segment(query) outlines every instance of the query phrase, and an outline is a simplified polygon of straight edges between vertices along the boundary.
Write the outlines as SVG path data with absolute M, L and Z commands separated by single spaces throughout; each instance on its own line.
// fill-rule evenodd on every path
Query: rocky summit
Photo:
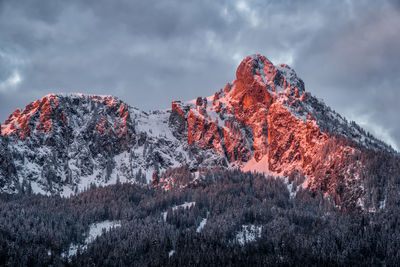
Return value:
M 201 181 L 204 170 L 215 168 L 240 169 L 244 171 L 254 171 L 284 178 L 294 195 L 300 187 L 322 192 L 339 206 L 374 210 L 378 209 L 385 199 L 385 189 L 376 190 L 370 179 L 385 184 L 391 172 L 380 172 L 381 162 L 385 162 L 385 167 L 395 171 L 399 164 L 394 150 L 365 131 L 355 123 L 347 120 L 306 91 L 304 83 L 287 64 L 275 65 L 265 57 L 257 54 L 246 57 L 238 66 L 235 80 L 209 97 L 200 97 L 189 102 L 173 101 L 170 109 L 145 113 L 112 96 L 73 94 L 51 94 L 29 104 L 22 110 L 16 109 L 1 126 L 0 149 L 0 187 L 3 192 L 16 192 L 30 188 L 36 193 L 69 195 L 83 190 L 92 184 L 103 185 L 127 182 L 146 185 L 150 184 L 168 189 L 193 185 Z M 181 179 L 174 170 L 183 168 L 190 178 Z

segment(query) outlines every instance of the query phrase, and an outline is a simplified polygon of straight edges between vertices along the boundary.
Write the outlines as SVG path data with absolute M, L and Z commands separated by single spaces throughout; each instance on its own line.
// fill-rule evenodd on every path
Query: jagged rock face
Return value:
M 285 172 L 288 173 L 299 167 L 305 173 L 309 175 L 314 172 L 311 168 L 311 164 L 317 153 L 321 143 L 325 142 L 328 138 L 326 135 L 321 133 L 317 125 L 311 121 L 306 121 L 306 123 L 290 114 L 290 112 L 278 103 L 274 103 L 270 108 L 267 115 L 268 121 L 268 146 L 269 150 L 268 157 L 268 165 L 270 170 L 279 173 Z
M 362 196 L 363 190 L 362 180 L 360 179 L 363 168 L 363 163 L 359 161 L 361 150 L 350 142 L 344 142 L 341 138 L 321 132 L 317 124 L 314 120 L 307 120 L 304 124 L 304 121 L 294 116 L 286 109 L 278 103 L 274 103 L 270 108 L 268 112 L 268 154 L 267 161 L 268 169 L 273 172 L 287 177 L 299 173 L 309 178 L 303 182 L 302 186 L 314 190 L 320 190 L 328 194 L 337 203 L 348 208 L 352 207 L 355 208 L 356 200 Z
M 73 95 L 68 96 L 58 95 L 48 95 L 28 105 L 23 111 L 17 110 L 13 112 L 2 126 L 2 135 L 6 135 L 10 141 L 9 148 L 13 154 L 19 180 L 27 179 L 39 183 L 38 187 L 48 192 L 58 192 L 63 185 L 79 183 L 82 177 L 99 174 L 104 180 L 108 180 L 115 164 L 113 158 L 134 145 L 136 141 L 135 130 L 127 106 L 122 102 L 112 97 Z
M 254 171 L 263 171 L 280 176 L 291 177 L 295 175 L 306 178 L 302 186 L 315 190 L 321 190 L 331 196 L 336 202 L 353 201 L 363 195 L 361 150 L 380 151 L 390 154 L 394 152 L 390 147 L 366 133 L 357 124 L 348 122 L 318 99 L 305 91 L 304 83 L 288 65 L 274 65 L 262 55 L 253 55 L 245 58 L 238 67 L 235 80 L 210 97 L 201 97 L 189 102 L 173 101 L 171 110 L 148 113 L 140 111 L 111 96 L 61 95 L 49 95 L 28 105 L 23 111 L 15 110 L 1 127 L 3 138 L 0 143 L 1 164 L 0 179 L 3 191 L 16 191 L 23 181 L 29 181 L 36 192 L 69 194 L 77 189 L 81 190 L 90 183 L 107 184 L 119 181 L 160 184 L 163 188 L 171 188 L 175 184 L 180 187 L 187 183 L 184 173 L 188 172 L 194 173 L 201 168 L 223 167 Z M 173 172 L 171 168 L 183 167 L 185 171 Z
M 181 129 L 187 131 L 188 143 L 197 145 L 204 148 L 212 148 L 219 153 L 225 154 L 230 162 L 240 166 L 253 157 L 257 163 L 265 156 L 269 157 L 271 165 L 269 169 L 278 173 L 286 170 L 286 166 L 276 167 L 277 163 L 271 162 L 272 157 L 276 157 L 278 163 L 302 160 L 311 162 L 305 151 L 316 147 L 333 133 L 352 139 L 357 142 L 369 139 L 371 149 L 389 149 L 385 144 L 368 136 L 355 124 L 351 125 L 339 115 L 328 108 L 320 101 L 305 92 L 303 80 L 299 79 L 293 70 L 286 65 L 282 64 L 276 67 L 262 55 L 253 55 L 245 58 L 240 64 L 236 73 L 236 80 L 217 93 L 213 97 L 201 98 L 188 103 L 174 102 L 172 106 L 173 116 L 179 118 Z M 291 148 L 288 158 L 280 158 L 281 154 L 275 150 L 286 150 Z M 295 138 L 308 140 L 304 142 L 291 143 Z M 282 139 L 290 138 L 290 145 L 283 143 Z M 275 134 L 281 131 L 286 133 L 281 136 Z M 304 128 L 309 130 L 300 130 Z
M 118 137 L 119 140 L 129 140 L 134 133 L 134 129 L 130 123 L 129 113 L 124 103 L 110 96 L 94 96 L 72 95 L 68 96 L 58 95 L 47 95 L 41 99 L 27 105 L 23 111 L 15 110 L 1 127 L 3 136 L 5 135 L 23 140 L 33 136 L 49 136 L 41 134 L 47 133 L 54 134 L 54 132 L 58 132 L 69 137 L 68 131 L 77 127 L 86 126 L 86 133 L 91 131 L 105 136 Z M 106 117 L 111 115 L 111 121 Z
M 0 150 L 1 156 L 0 180 L 2 184 L 2 191 L 13 192 L 20 190 L 22 186 L 31 183 L 34 192 L 68 195 L 73 192 L 81 191 L 92 183 L 104 185 L 119 181 L 145 184 L 149 182 L 154 171 L 162 172 L 171 167 L 178 167 L 184 164 L 193 169 L 203 166 L 213 166 L 226 165 L 224 157 L 213 151 L 204 151 L 196 147 L 188 147 L 186 142 L 182 144 L 174 135 L 182 137 L 186 126 L 179 121 L 175 121 L 171 111 L 156 111 L 150 114 L 140 111 L 113 97 L 76 94 L 74 95 L 48 95 L 26 106 L 25 110 L 13 112 L 2 126 L 2 136 Z M 3 139 L 10 140 L 6 143 Z
M 362 162 L 357 161 L 361 152 L 360 147 L 375 150 L 394 152 L 390 147 L 366 133 L 356 123 L 349 123 L 319 100 L 305 92 L 304 83 L 289 66 L 282 64 L 275 66 L 262 55 L 253 55 L 245 58 L 240 64 L 236 73 L 236 80 L 231 83 L 211 97 L 197 99 L 188 103 L 174 102 L 172 108 L 174 116 L 179 118 L 181 129 L 187 130 L 187 135 L 179 135 L 182 141 L 187 140 L 189 145 L 213 150 L 225 156 L 230 166 L 239 167 L 245 170 L 267 171 L 273 174 L 287 177 L 298 173 L 307 178 L 302 186 L 317 190 L 323 190 L 338 202 L 360 197 L 364 191 L 361 178 Z

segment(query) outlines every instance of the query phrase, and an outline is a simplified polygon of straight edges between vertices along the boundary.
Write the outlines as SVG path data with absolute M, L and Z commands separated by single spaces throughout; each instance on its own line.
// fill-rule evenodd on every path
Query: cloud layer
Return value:
M 146 110 L 169 107 L 172 99 L 190 99 L 211 94 L 233 79 L 237 65 L 247 54 L 262 53 L 275 63 L 289 63 L 306 82 L 306 89 L 351 120 L 355 120 L 372 133 L 400 149 L 400 122 L 399 117 L 400 85 L 400 6 L 398 1 L 246 1 L 180 1 L 176 0 L 160 1 L 130 1 L 126 0 L 110 1 L 103 0 L 91 1 L 30 0 L 22 1 L 0 0 L 0 120 L 4 121 L 15 108 L 24 106 L 31 101 L 51 92 L 77 92 L 97 94 L 113 94 L 133 105 Z

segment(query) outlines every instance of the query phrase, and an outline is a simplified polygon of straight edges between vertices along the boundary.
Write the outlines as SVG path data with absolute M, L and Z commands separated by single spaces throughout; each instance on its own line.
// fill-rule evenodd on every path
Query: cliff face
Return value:
M 345 201 L 356 203 L 365 193 L 364 178 L 367 163 L 360 158 L 366 151 L 394 156 L 394 151 L 384 143 L 374 138 L 354 123 L 350 123 L 319 100 L 305 91 L 304 83 L 288 65 L 274 65 L 262 55 L 253 55 L 245 58 L 237 68 L 236 79 L 210 97 L 201 97 L 189 102 L 173 101 L 171 109 L 166 111 L 142 112 L 111 96 L 76 95 L 49 95 L 29 104 L 22 110 L 15 110 L 1 127 L 0 152 L 1 156 L 0 184 L 3 191 L 14 192 L 20 190 L 22 184 L 31 184 L 35 192 L 67 195 L 75 191 L 81 190 L 93 183 L 103 185 L 122 181 L 146 184 L 152 182 L 168 188 L 178 185 L 184 186 L 200 178 L 199 170 L 203 168 L 240 168 L 245 171 L 259 171 L 285 177 L 295 190 L 297 185 L 323 191 L 339 203 Z M 192 173 L 191 179 L 185 176 L 170 170 L 183 166 L 186 173 Z M 176 184 L 173 177 L 180 177 Z
M 113 167 L 113 158 L 135 144 L 135 131 L 127 109 L 124 103 L 112 97 L 106 96 L 60 95 L 48 95 L 27 105 L 25 109 L 21 111 L 18 109 L 12 113 L 2 126 L 2 135 L 7 137 L 8 142 L 7 149 L 11 154 L 18 178 L 11 189 L 17 188 L 24 181 L 32 181 L 39 192 L 58 192 L 63 186 L 80 182 L 82 176 L 96 176 L 99 171 L 105 180 L 109 180 Z
M 231 166 L 247 171 L 258 171 L 286 177 L 297 177 L 301 180 L 302 186 L 315 190 L 321 190 L 339 202 L 357 199 L 364 193 L 364 186 L 360 178 L 363 172 L 363 162 L 359 160 L 362 150 L 381 151 L 393 154 L 393 150 L 385 144 L 371 136 L 354 123 L 350 123 L 323 103 L 305 91 L 304 83 L 289 66 L 282 64 L 275 66 L 262 55 L 253 55 L 245 58 L 238 67 L 235 80 L 211 97 L 197 99 L 188 103 L 174 102 L 172 106 L 173 116 L 178 118 L 187 135 L 180 135 L 180 140 L 187 141 L 189 145 L 212 150 L 224 156 Z
M 275 66 L 262 55 L 255 55 L 245 58 L 240 64 L 236 73 L 237 79 L 211 97 L 203 98 L 199 97 L 194 101 L 186 103 L 174 102 L 172 108 L 175 116 L 181 116 L 182 129 L 187 130 L 188 144 L 196 143 L 200 147 L 212 148 L 220 153 L 225 153 L 230 162 L 241 166 L 252 158 L 258 163 L 264 157 L 268 158 L 269 170 L 280 173 L 288 170 L 283 163 L 294 163 L 298 166 L 307 170 L 313 156 L 321 145 L 329 139 L 335 136 L 341 136 L 363 146 L 373 149 L 392 151 L 385 144 L 369 136 L 355 125 L 351 124 L 320 101 L 305 92 L 304 83 L 291 68 L 283 64 Z

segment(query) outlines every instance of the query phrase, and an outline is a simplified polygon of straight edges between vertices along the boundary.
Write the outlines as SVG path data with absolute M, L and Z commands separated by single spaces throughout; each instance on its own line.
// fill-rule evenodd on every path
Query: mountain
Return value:
M 176 139 L 168 125 L 171 111 L 155 111 L 149 114 L 128 106 L 127 104 L 112 96 L 95 96 L 78 94 L 64 95 L 55 95 L 51 94 L 26 106 L 24 110 L 17 110 L 13 112 L 2 126 L 2 159 L 6 160 L 8 164 L 2 164 L 2 174 L 3 190 L 9 192 L 15 192 L 21 189 L 21 184 L 26 185 L 30 184 L 35 192 L 68 195 L 75 191 L 80 191 L 92 184 L 114 184 L 118 181 L 123 182 L 132 182 L 145 184 L 150 182 L 154 170 L 165 170 L 170 167 L 178 167 L 184 164 L 190 165 L 192 169 L 198 166 L 218 166 L 222 164 L 219 160 L 224 158 L 213 151 L 205 151 L 201 154 L 190 154 L 192 150 L 188 145 Z
M 245 58 L 237 68 L 236 79 L 210 97 L 201 97 L 189 102 L 173 101 L 170 109 L 146 113 L 130 106 L 115 97 L 75 94 L 51 94 L 26 106 L 24 110 L 15 110 L 1 126 L 0 152 L 1 156 L 0 185 L 3 192 L 15 192 L 30 189 L 37 193 L 69 195 L 89 187 L 91 183 L 102 185 L 126 182 L 160 186 L 166 189 L 185 186 L 201 181 L 203 172 L 208 169 L 223 168 L 262 172 L 285 178 L 294 195 L 300 186 L 314 191 L 321 190 L 339 206 L 375 210 L 383 205 L 388 187 L 400 169 L 398 160 L 392 148 L 369 134 L 355 123 L 348 121 L 305 90 L 304 83 L 289 66 L 284 64 L 274 65 L 263 55 L 253 55 Z

